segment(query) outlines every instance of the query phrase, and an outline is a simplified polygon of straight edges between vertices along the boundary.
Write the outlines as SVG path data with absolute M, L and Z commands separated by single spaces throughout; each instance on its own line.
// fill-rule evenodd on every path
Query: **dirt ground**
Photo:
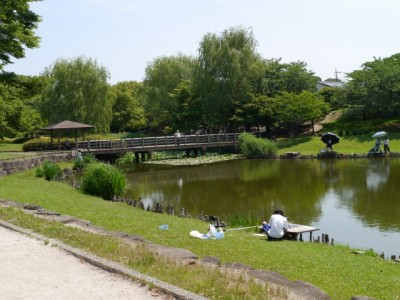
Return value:
M 154 299 L 164 299 L 161 295 L 151 291 L 146 287 L 118 275 L 112 274 L 86 263 L 56 247 L 47 245 L 43 242 L 0 226 L 0 298 L 9 300 L 36 299 L 44 300 L 49 299 L 55 300 L 68 299 L 114 299 Z

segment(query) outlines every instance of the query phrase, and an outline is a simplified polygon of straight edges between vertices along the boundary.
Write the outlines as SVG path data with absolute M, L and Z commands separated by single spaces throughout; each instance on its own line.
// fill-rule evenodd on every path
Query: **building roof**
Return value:
M 318 84 L 319 84 L 326 87 L 341 87 L 345 84 L 343 82 L 329 81 L 319 81 Z
M 94 128 L 94 126 L 76 122 L 75 122 L 67 120 L 42 128 L 42 130 L 59 130 L 78 129 L 85 129 Z

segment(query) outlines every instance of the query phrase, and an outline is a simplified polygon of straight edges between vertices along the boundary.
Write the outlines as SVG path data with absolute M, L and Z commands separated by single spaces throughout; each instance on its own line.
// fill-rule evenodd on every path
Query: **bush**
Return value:
M 45 177 L 45 179 L 49 181 L 52 180 L 59 180 L 62 174 L 62 172 L 61 168 L 57 165 L 47 160 L 43 162 L 43 164 L 37 169 L 36 170 L 36 177 Z
M 101 197 L 107 200 L 112 200 L 114 196 L 122 196 L 125 190 L 126 184 L 126 178 L 124 174 L 121 170 L 114 166 L 102 163 L 90 164 L 83 175 L 82 189 L 85 193 Z
M 239 136 L 239 148 L 242 154 L 249 158 L 264 157 L 270 157 L 276 155 L 278 148 L 276 143 L 267 139 L 258 138 L 253 135 L 249 133 L 244 133 Z
M 89 153 L 77 158 L 74 161 L 73 169 L 75 170 L 78 169 L 83 169 L 88 165 L 97 162 L 97 160 L 95 156 L 93 154 Z
M 44 178 L 44 172 L 42 167 L 40 167 L 36 169 L 36 177 L 42 178 L 43 176 Z

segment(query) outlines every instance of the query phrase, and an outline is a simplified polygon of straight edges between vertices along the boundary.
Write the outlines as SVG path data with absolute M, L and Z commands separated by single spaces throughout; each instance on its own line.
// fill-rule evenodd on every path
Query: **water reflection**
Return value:
M 378 191 L 379 187 L 384 187 L 384 184 L 387 182 L 390 171 L 390 165 L 389 161 L 381 159 L 372 159 L 370 162 L 367 172 L 366 180 L 367 188 L 372 191 Z
M 170 167 L 142 165 L 129 174 L 130 195 L 134 200 L 140 197 L 147 203 L 161 203 L 164 207 L 170 205 L 177 209 L 184 207 L 193 215 L 199 215 L 203 210 L 205 214 L 224 216 L 240 212 L 257 214 L 261 220 L 268 218 L 272 211 L 277 208 L 283 209 L 293 222 L 318 226 L 327 233 L 333 235 L 336 241 L 360 247 L 371 247 L 382 244 L 381 238 L 386 235 L 400 254 L 400 195 L 400 187 L 398 181 L 400 170 L 400 160 L 393 159 L 320 160 L 241 160 L 201 166 L 179 167 Z M 365 237 L 371 245 L 357 244 Z M 396 241 L 392 240 L 395 235 Z

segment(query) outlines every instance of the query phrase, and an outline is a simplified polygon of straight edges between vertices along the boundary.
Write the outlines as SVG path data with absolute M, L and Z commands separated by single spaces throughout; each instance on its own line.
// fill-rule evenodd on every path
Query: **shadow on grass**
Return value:
M 282 139 L 277 141 L 277 142 L 279 149 L 288 148 L 296 146 L 302 144 L 307 143 L 311 141 L 312 137 L 308 136 L 306 137 L 301 137 Z

